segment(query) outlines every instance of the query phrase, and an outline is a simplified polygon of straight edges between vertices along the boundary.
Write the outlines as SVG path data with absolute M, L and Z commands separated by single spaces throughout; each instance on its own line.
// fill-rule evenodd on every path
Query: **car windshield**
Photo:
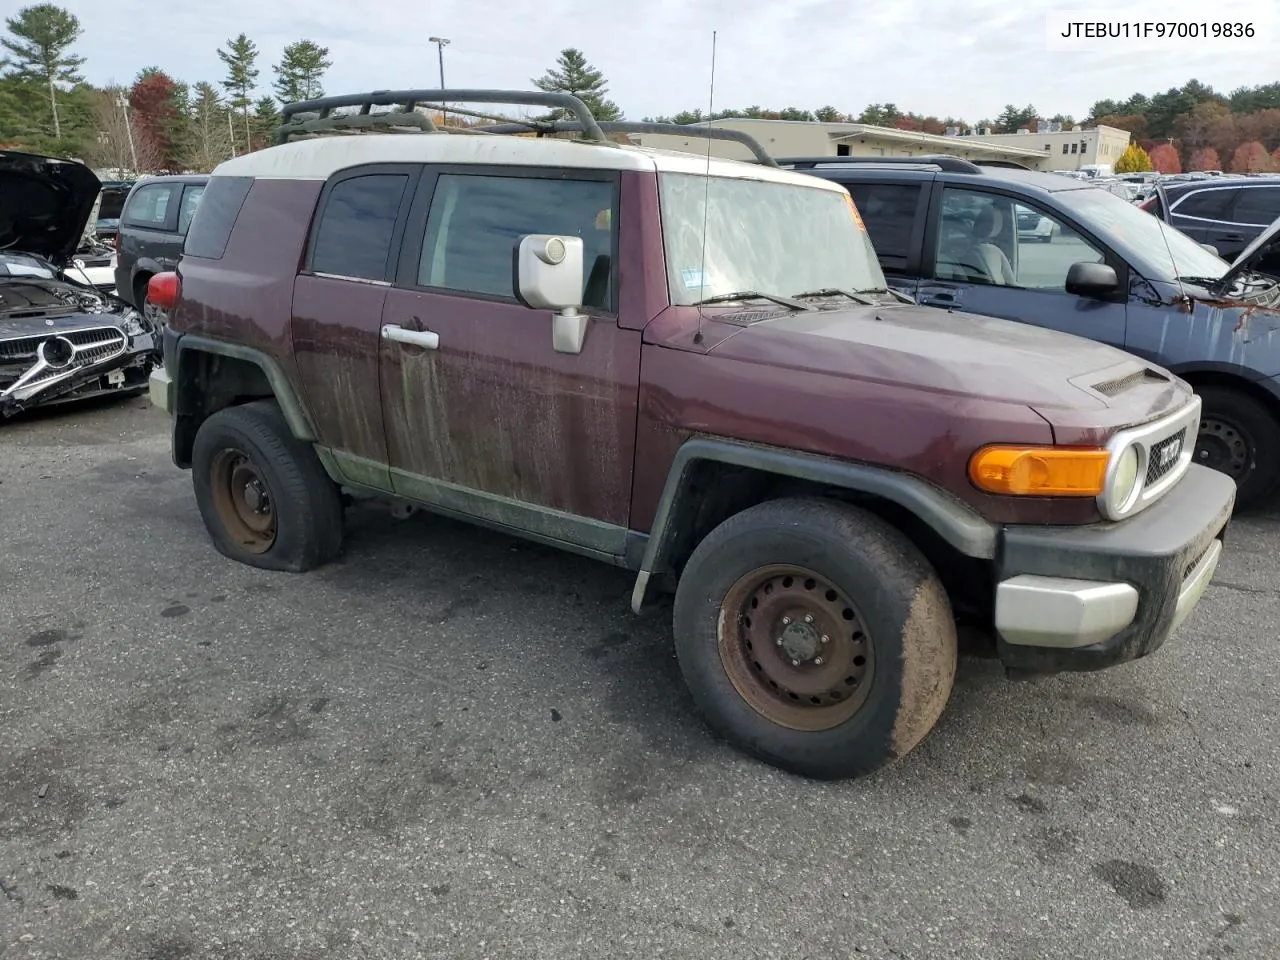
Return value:
M 1147 279 L 1175 282 L 1178 278 L 1218 279 L 1226 273 L 1229 263 L 1205 249 L 1180 230 L 1170 226 L 1158 217 L 1104 190 L 1091 189 L 1062 190 L 1055 195 L 1083 225 L 1091 228 L 1128 259 L 1148 264 L 1157 271 L 1157 275 Z
M 671 300 L 675 305 L 689 305 L 739 292 L 789 297 L 821 290 L 882 291 L 887 286 L 869 238 L 844 191 L 741 178 L 664 173 L 660 178 L 663 227 Z
M 38 257 L 19 253 L 7 252 L 0 252 L 0 278 L 11 277 L 22 277 L 44 279 L 56 279 L 56 272 L 48 262 Z

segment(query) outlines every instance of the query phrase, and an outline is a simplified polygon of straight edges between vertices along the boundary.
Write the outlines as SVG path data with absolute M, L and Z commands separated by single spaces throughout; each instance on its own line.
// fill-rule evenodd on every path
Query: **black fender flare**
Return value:
M 887 500 L 905 508 L 936 532 L 946 543 L 965 556 L 986 560 L 996 557 L 1000 527 L 982 518 L 974 509 L 935 485 L 915 475 L 882 467 L 769 446 L 698 435 L 686 441 L 673 458 L 639 567 L 631 605 L 638 614 L 647 597 L 651 577 L 668 570 L 681 516 L 686 513 L 694 465 L 704 461 L 751 469 L 779 477 L 813 482 Z

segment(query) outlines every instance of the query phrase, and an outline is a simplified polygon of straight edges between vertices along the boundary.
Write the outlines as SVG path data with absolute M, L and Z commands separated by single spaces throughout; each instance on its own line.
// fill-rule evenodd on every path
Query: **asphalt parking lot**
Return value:
M 351 513 L 344 560 L 307 576 L 263 573 L 222 559 L 207 542 L 186 475 L 169 462 L 166 418 L 139 399 L 61 410 L 0 426 L 0 957 L 22 960 L 348 960 L 367 957 L 1028 958 L 1273 958 L 1280 942 L 1280 665 L 1280 511 L 1236 519 L 1215 585 L 1181 633 L 1153 659 L 1102 673 L 1010 683 L 993 663 L 965 659 L 947 714 L 925 743 L 900 764 L 868 780 L 829 785 L 799 780 L 740 756 L 707 733 L 678 680 L 665 609 L 638 620 L 627 609 L 632 578 L 608 567 L 426 515 L 400 521 L 366 507 Z

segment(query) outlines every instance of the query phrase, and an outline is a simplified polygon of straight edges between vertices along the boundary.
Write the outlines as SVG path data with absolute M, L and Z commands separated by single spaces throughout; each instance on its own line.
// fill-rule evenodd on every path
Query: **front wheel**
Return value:
M 712 726 L 737 747 L 783 769 L 822 780 L 866 774 L 908 753 L 932 730 L 949 697 L 956 669 L 957 635 L 949 601 L 935 572 L 908 539 L 873 513 L 822 499 L 798 498 L 766 502 L 727 519 L 699 544 L 682 573 L 675 598 L 674 629 L 679 665 L 696 702 Z
M 1202 400 L 1201 420 L 1193 461 L 1230 475 L 1237 483 L 1237 504 L 1243 508 L 1252 507 L 1269 498 L 1280 485 L 1280 423 L 1265 406 L 1251 396 L 1229 388 L 1206 387 L 1196 390 Z
M 197 431 L 192 452 L 192 472 L 197 505 L 216 548 L 224 555 L 245 564 L 266 569 L 303 572 L 335 559 L 340 551 L 343 533 L 343 511 L 339 489 L 329 478 L 311 446 L 295 438 L 274 401 L 259 401 L 222 409 L 205 420 Z

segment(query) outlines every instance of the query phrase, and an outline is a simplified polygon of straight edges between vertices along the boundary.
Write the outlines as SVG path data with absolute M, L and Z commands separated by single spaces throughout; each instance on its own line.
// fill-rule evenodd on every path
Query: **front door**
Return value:
M 927 277 L 918 288 L 919 303 L 1034 324 L 1122 347 L 1125 343 L 1127 266 L 1049 211 L 1025 200 L 993 192 L 945 186 L 936 208 Z M 1065 291 L 1068 269 L 1076 262 L 1107 262 L 1116 267 L 1122 290 L 1113 300 L 1089 299 Z
M 388 291 L 382 316 L 381 382 L 392 485 L 397 492 L 450 510 L 604 553 L 619 553 L 628 521 L 640 364 L 640 333 L 617 327 L 619 179 L 611 172 L 441 166 L 425 171 L 411 210 L 395 285 Z M 520 236 L 533 233 L 579 236 L 584 240 L 584 310 L 592 317 L 581 354 L 559 353 L 553 349 L 551 311 L 526 308 L 514 296 L 514 252 Z M 428 336 L 411 343 L 384 335 L 394 327 Z

